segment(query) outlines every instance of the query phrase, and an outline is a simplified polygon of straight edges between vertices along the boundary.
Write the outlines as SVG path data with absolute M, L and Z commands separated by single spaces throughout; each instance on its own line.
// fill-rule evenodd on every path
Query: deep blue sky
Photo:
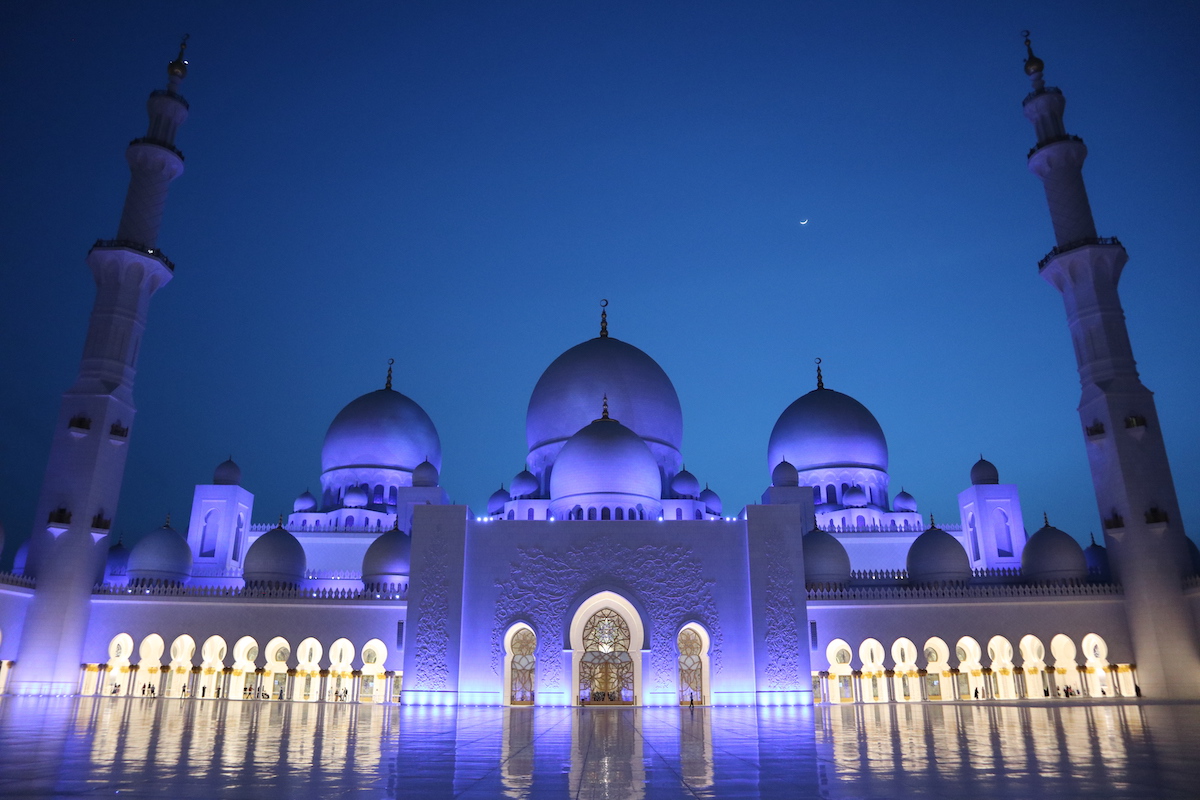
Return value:
M 61 392 L 73 382 L 94 291 L 83 259 L 93 239 L 114 235 L 127 180 L 124 145 L 144 132 L 146 93 L 161 86 L 181 32 L 192 34 L 184 90 L 193 112 L 178 138 L 188 169 L 173 187 L 160 244 L 177 264 L 176 279 L 154 299 L 139 365 L 137 420 L 116 528 L 132 540 L 170 513 L 186 519 L 194 486 L 231 452 L 256 496 L 255 520 L 270 521 L 317 479 L 324 428 L 346 402 L 382 385 L 387 358 L 397 358 L 396 387 L 420 402 L 438 425 L 444 448 L 443 484 L 454 500 L 476 506 L 523 466 L 525 404 L 540 373 L 560 351 L 596 334 L 599 298 L 609 297 L 612 334 L 645 349 L 672 376 L 685 412 L 685 464 L 737 511 L 767 486 L 766 440 L 778 414 L 813 385 L 813 357 L 824 358 L 827 385 L 856 397 L 877 415 L 889 438 L 893 492 L 906 487 L 926 512 L 957 522 L 956 495 L 981 451 L 1020 489 L 1030 531 L 1049 519 L 1084 541 L 1098 519 L 1075 408 L 1080 392 L 1059 295 L 1037 276 L 1036 261 L 1054 244 L 1040 183 L 1024 166 L 1034 136 L 1019 107 L 1027 88 L 1019 30 L 1031 27 L 1050 82 L 1067 92 L 1067 127 L 1090 145 L 1086 176 L 1101 235 L 1119 235 L 1132 256 L 1121 287 L 1140 370 L 1157 398 L 1186 521 L 1200 531 L 1200 431 L 1195 220 L 1200 200 L 1199 7 L 1185 4 L 1011 2 L 1000 12 L 968 3 L 124 3 L 10 3 L 0 15 L 0 172 L 3 176 L 0 315 L 0 514 L 12 549 L 27 536 Z

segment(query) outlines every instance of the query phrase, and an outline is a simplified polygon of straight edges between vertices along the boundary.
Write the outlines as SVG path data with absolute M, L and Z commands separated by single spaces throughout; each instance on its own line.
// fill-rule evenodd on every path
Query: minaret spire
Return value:
M 1200 643 L 1182 594 L 1183 566 L 1189 563 L 1182 519 L 1152 393 L 1140 382 L 1117 286 L 1128 256 L 1117 238 L 1098 238 L 1081 172 L 1087 150 L 1081 138 L 1067 133 L 1063 124 L 1065 100 L 1060 89 L 1044 86 L 1042 61 L 1034 55 L 1026 32 L 1026 71 L 1034 87 L 1023 103 L 1024 114 L 1034 125 L 1037 141 L 1028 156 L 1029 169 L 1043 181 L 1057 244 L 1039 264 L 1040 275 L 1063 295 L 1082 391 L 1078 409 L 1111 568 L 1124 589 L 1124 600 L 1141 687 L 1147 696 L 1200 698 Z
M 608 299 L 602 299 L 600 304 L 602 311 L 601 316 L 600 335 L 599 333 L 600 338 L 608 338 L 607 317 L 606 309 L 609 303 Z
M 823 377 L 821 367 L 822 359 L 819 357 L 815 359 L 816 369 L 817 389 L 824 389 Z
M 392 389 L 393 366 L 395 359 L 389 357 L 388 364 L 387 374 L 384 388 L 388 390 Z
M 78 666 L 89 621 L 92 584 L 107 556 L 109 532 L 116 513 L 135 414 L 133 391 L 137 357 L 152 295 L 172 279 L 174 266 L 156 246 L 169 183 L 183 171 L 183 157 L 174 144 L 176 132 L 188 114 L 188 103 L 177 91 L 186 72 L 185 39 L 178 57 L 168 67 L 169 89 L 152 91 L 147 103 L 149 126 L 145 136 L 132 141 L 125 152 L 131 175 L 116 239 L 96 241 L 86 257 L 97 288 L 78 376 L 63 398 L 35 517 L 26 571 L 37 577 L 37 588 L 26 617 L 13 684 L 17 693 L 71 694 L 78 690 Z

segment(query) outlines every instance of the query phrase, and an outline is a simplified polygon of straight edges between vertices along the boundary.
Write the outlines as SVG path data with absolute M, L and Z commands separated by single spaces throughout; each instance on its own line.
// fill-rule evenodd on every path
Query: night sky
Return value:
M 1200 533 L 1200 388 L 1196 216 L 1200 202 L 1199 5 L 1177 4 L 1010 2 L 999 12 L 970 3 L 441 2 L 419 3 L 10 3 L 0 15 L 0 86 L 3 290 L 0 294 L 0 518 L 8 529 L 7 561 L 30 527 L 61 393 L 73 382 L 95 289 L 83 260 L 93 239 L 114 236 L 128 178 L 123 148 L 145 131 L 145 96 L 163 85 L 181 34 L 189 32 L 188 119 L 178 138 L 187 172 L 173 185 L 159 244 L 177 265 L 174 281 L 153 300 L 135 388 L 139 408 L 115 530 L 132 541 L 171 514 L 182 530 L 195 485 L 232 453 L 255 500 L 255 522 L 273 521 L 306 488 L 318 489 L 321 439 L 338 409 L 360 394 L 382 387 L 388 358 L 397 359 L 395 385 L 432 415 L 444 445 L 442 482 L 453 500 L 482 510 L 489 494 L 523 467 L 525 406 L 539 374 L 561 352 L 598 332 L 599 300 L 609 298 L 610 332 L 655 357 L 672 379 L 683 404 L 685 465 L 722 495 L 727 513 L 757 501 L 769 481 L 765 445 L 777 415 L 814 384 L 813 358 L 823 358 L 826 385 L 854 396 L 875 413 L 889 438 L 893 494 L 903 487 L 940 520 L 958 522 L 956 498 L 981 452 L 1019 487 L 1029 531 L 1048 519 L 1083 541 L 1100 528 L 1077 415 L 1078 381 L 1059 294 L 1037 276 L 1036 263 L 1054 243 L 1040 182 L 1024 166 L 1035 137 L 1019 106 L 1028 89 L 1020 31 L 1030 27 L 1049 82 L 1067 93 L 1067 130 L 1084 137 L 1092 153 L 1084 170 L 1100 235 L 1118 235 L 1131 254 L 1121 290 L 1142 378 L 1155 393 L 1186 521 Z

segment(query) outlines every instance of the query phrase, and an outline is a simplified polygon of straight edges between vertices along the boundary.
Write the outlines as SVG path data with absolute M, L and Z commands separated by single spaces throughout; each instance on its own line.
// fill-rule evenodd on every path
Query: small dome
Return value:
M 240 467 L 231 459 L 227 459 L 221 463 L 215 468 L 212 483 L 216 485 L 240 485 L 242 475 Z
M 118 541 L 110 547 L 104 563 L 98 573 L 96 583 L 103 583 L 111 576 L 127 575 L 130 550 Z
M 718 494 L 706 485 L 705 489 L 700 493 L 699 500 L 704 503 L 706 508 L 709 512 L 717 515 L 721 515 L 723 506 L 721 499 Z
M 502 486 L 490 495 L 487 505 L 489 515 L 499 514 L 503 512 L 506 504 L 511 500 L 511 494 Z
M 1094 540 L 1083 552 L 1089 575 L 1107 581 L 1111 579 L 1111 572 L 1106 548 L 1098 544 Z M 1196 547 L 1193 543 L 1192 548 Z
M 397 583 L 410 575 L 411 537 L 399 529 L 393 529 L 382 534 L 368 547 L 362 562 L 362 579 L 365 585 Z
M 970 478 L 972 485 L 992 485 L 999 484 L 999 477 L 997 468 L 990 462 L 981 457 L 972 467 L 970 471 Z
M 566 442 L 556 461 L 550 480 L 551 499 L 556 500 L 582 495 L 616 494 L 659 501 L 662 494 L 661 480 L 657 462 L 644 441 L 633 431 L 616 420 L 605 417 L 594 421 L 580 430 Z
M 354 486 L 347 489 L 343 498 L 343 503 L 344 507 L 357 508 L 365 507 L 368 503 L 368 496 L 366 490 L 359 486 Z
M 412 485 L 415 487 L 437 487 L 440 477 L 438 469 L 430 461 L 426 460 L 416 466 L 412 473 Z
M 956 582 L 965 582 L 970 579 L 972 572 L 967 554 L 960 542 L 948 533 L 936 527 L 932 526 L 914 540 L 907 555 L 906 565 L 910 581 L 917 584 Z
M 517 474 L 513 479 L 510 486 L 510 495 L 515 498 L 536 496 L 539 491 L 539 485 L 536 477 L 530 471 L 526 469 Z
M 868 409 L 852 397 L 836 391 L 820 388 L 804 395 L 792 403 L 779 417 L 771 433 L 768 448 L 768 466 L 772 468 L 786 457 L 801 472 L 816 469 L 844 467 L 867 468 L 886 472 L 888 464 L 887 444 L 882 428 Z
M 192 567 L 192 553 L 184 537 L 168 525 L 164 525 L 143 537 L 130 551 L 128 563 L 128 573 L 130 580 L 147 581 L 160 581 L 172 583 L 184 583 L 190 578 Z
M 914 496 L 903 490 L 897 494 L 893 500 L 892 506 L 894 511 L 899 512 L 917 512 L 918 508 Z
M 851 575 L 851 562 L 845 547 L 830 533 L 815 528 L 804 536 L 802 540 L 805 578 L 807 583 L 820 583 L 843 584 L 849 582 Z
M 1030 582 L 1053 582 L 1071 580 L 1084 580 L 1087 576 L 1087 563 L 1081 546 L 1073 537 L 1047 523 L 1030 537 L 1023 549 L 1021 560 L 1021 573 Z
M 247 586 L 259 584 L 285 584 L 291 586 L 299 585 L 304 579 L 307 563 L 304 548 L 294 535 L 281 526 L 269 531 L 257 539 L 246 552 L 243 570 L 243 577 Z
M 424 410 L 410 398 L 388 387 L 362 395 L 344 407 L 329 426 L 322 449 L 322 472 L 344 468 L 377 467 L 412 471 L 422 460 L 429 460 L 436 468 L 441 462 L 441 445 L 435 426 Z
M 315 497 L 307 490 L 297 497 L 293 505 L 293 512 L 311 512 L 317 510 L 317 502 Z
M 671 486 L 672 492 L 678 496 L 684 498 L 697 498 L 701 490 L 698 479 L 689 471 L 683 469 L 672 479 Z
M 778 487 L 795 487 L 799 485 L 799 477 L 797 468 L 787 460 L 783 460 L 778 463 L 772 471 L 771 477 L 773 486 Z
M 866 493 L 861 487 L 853 486 L 844 492 L 843 497 L 843 504 L 848 507 L 862 508 L 868 505 L 869 499 Z

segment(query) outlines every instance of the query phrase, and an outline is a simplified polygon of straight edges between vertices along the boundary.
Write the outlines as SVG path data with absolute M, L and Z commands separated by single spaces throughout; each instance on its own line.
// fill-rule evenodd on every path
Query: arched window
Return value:
M 376 504 L 382 504 L 384 497 L 384 487 L 381 485 L 376 485 L 374 492 L 374 497 L 373 502 Z
M 527 510 L 527 519 L 530 520 L 534 520 L 534 510 L 532 507 Z
M 515 520 L 515 510 L 511 509 L 510 509 L 507 514 L 507 519 L 510 520 Z
M 615 510 L 615 520 L 624 520 L 624 511 L 623 507 L 617 507 Z
M 233 537 L 233 561 L 241 561 L 241 545 L 245 538 L 246 528 L 246 515 L 241 512 L 238 516 L 238 528 L 235 529 Z
M 832 484 L 826 485 L 826 502 L 830 504 L 836 503 L 836 492 L 835 488 Z
M 353 524 L 354 526 L 355 519 L 353 516 L 346 516 L 344 524 L 347 529 L 352 528 Z
M 587 520 L 596 520 L 597 516 L 595 507 L 589 507 L 587 511 Z
M 676 508 L 676 514 L 675 516 L 676 520 L 683 520 L 683 512 L 682 508 Z
M 217 513 L 215 509 L 210 509 L 204 515 L 199 557 L 215 557 L 218 529 Z
M 976 522 L 974 514 L 970 514 L 968 518 L 969 537 L 971 546 L 971 555 L 972 561 L 979 561 L 979 543 Z
M 511 661 L 510 666 L 510 704 L 515 705 L 532 705 L 535 699 L 536 636 L 529 627 L 521 627 L 513 634 L 510 644 Z
M 813 486 L 814 498 L 814 504 L 818 505 L 822 504 L 822 494 L 821 490 L 819 486 Z
M 856 523 L 857 529 L 861 531 L 866 529 L 866 521 L 864 516 L 860 515 L 856 519 Z
M 600 520 L 611 520 L 611 511 L 609 507 L 603 507 L 601 511 Z
M 694 519 L 699 520 L 703 519 L 703 515 L 700 509 L 696 509 L 694 513 Z
M 1008 516 L 1001 508 L 995 508 L 995 532 L 997 552 L 999 556 L 1012 557 L 1014 553 L 1011 527 Z

